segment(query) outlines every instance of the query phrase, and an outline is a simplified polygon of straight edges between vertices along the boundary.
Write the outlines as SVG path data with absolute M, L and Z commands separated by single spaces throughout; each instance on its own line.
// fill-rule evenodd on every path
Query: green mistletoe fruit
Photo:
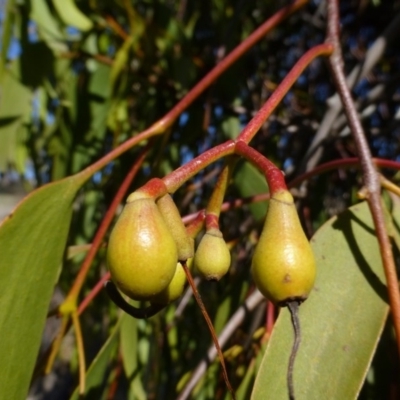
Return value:
M 175 273 L 178 259 L 177 247 L 171 234 L 153 199 L 139 193 L 133 193 L 129 198 L 110 236 L 107 254 L 107 261 L 112 279 L 121 291 L 133 299 L 140 300 L 147 300 L 163 291 L 170 283 Z
M 178 260 L 185 261 L 193 257 L 194 253 L 194 240 L 187 235 L 186 228 L 182 221 L 180 214 L 172 198 L 168 193 L 157 200 L 157 205 L 164 220 L 171 233 L 172 236 L 175 241 L 178 251 Z
M 292 196 L 288 191 L 282 190 L 271 197 L 266 219 L 261 236 L 255 250 L 252 262 L 252 274 L 257 287 L 266 297 L 275 303 L 285 303 L 292 300 L 305 300 L 312 288 L 315 280 L 316 270 L 314 256 L 310 245 L 301 226 Z
M 157 304 L 166 305 L 175 300 L 179 298 L 182 294 L 184 290 L 186 282 L 186 275 L 182 266 L 179 262 L 176 267 L 175 273 L 172 280 L 166 289 L 165 289 L 160 293 L 150 300 L 152 304 Z

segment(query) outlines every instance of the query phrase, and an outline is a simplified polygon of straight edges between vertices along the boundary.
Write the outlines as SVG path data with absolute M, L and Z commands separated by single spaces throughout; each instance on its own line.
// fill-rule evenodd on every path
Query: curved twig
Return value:
M 164 305 L 155 304 L 151 304 L 150 306 L 143 308 L 138 308 L 133 306 L 125 301 L 125 300 L 121 295 L 116 286 L 112 281 L 105 281 L 104 287 L 108 295 L 113 302 L 126 313 L 137 319 L 146 319 L 152 317 L 164 308 Z
M 214 343 L 214 347 L 219 357 L 220 362 L 222 367 L 223 376 L 227 387 L 233 399 L 234 400 L 236 399 L 235 393 L 231 385 L 227 371 L 223 354 L 211 320 L 206 309 L 199 293 L 192 277 L 189 269 L 187 266 L 186 262 L 182 262 L 181 264 L 184 270 L 187 279 L 193 292 L 193 294 L 206 322 L 208 327 Z

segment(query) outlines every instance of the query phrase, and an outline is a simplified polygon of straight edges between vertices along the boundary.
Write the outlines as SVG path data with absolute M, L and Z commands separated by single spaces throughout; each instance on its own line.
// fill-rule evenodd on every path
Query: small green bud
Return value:
M 231 262 L 231 257 L 229 249 L 223 238 L 222 234 L 217 228 L 212 228 L 205 233 L 201 240 L 195 253 L 194 262 L 195 266 L 202 276 L 203 276 L 208 280 L 219 280 L 228 272 Z
M 157 205 L 164 220 L 176 244 L 178 251 L 178 260 L 185 261 L 193 257 L 194 253 L 194 240 L 188 236 L 185 225 L 183 223 L 179 212 L 172 198 L 168 193 L 157 200 Z

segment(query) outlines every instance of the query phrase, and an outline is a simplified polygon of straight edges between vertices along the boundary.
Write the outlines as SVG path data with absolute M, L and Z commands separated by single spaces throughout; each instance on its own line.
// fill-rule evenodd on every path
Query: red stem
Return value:
M 193 215 L 193 217 L 189 223 L 186 223 L 187 227 L 186 228 L 187 233 L 189 237 L 195 238 L 199 232 L 203 229 L 205 222 L 205 211 L 204 209 L 192 215 Z M 184 221 L 184 218 L 181 219 Z
M 275 305 L 271 301 L 267 301 L 267 310 L 266 329 L 266 334 L 268 338 L 271 336 L 274 324 L 275 324 Z
M 297 177 L 288 183 L 287 186 L 291 188 L 296 186 L 308 179 L 326 172 L 340 168 L 360 168 L 360 166 L 358 158 L 347 158 L 345 159 L 335 160 L 320 165 L 312 170 Z M 196 213 L 187 215 L 182 218 L 183 222 L 187 225 L 187 231 L 190 237 L 195 237 L 202 228 L 205 222 L 205 209 L 197 211 Z M 238 208 L 246 204 L 254 203 L 268 200 L 270 197 L 270 192 L 222 203 L 221 211 L 226 211 L 233 208 Z M 78 310 L 78 314 L 81 315 L 88 305 L 97 295 L 102 289 L 105 281 L 110 280 L 110 275 L 108 271 L 99 281 L 79 306 Z M 400 170 L 400 163 L 395 161 L 376 158 L 371 159 L 377 167 L 393 169 L 394 170 Z
M 235 143 L 232 139 L 226 142 L 212 148 L 192 160 L 164 177 L 163 180 L 170 193 L 173 193 L 189 179 L 207 166 L 219 159 L 234 153 L 235 147 Z
M 327 42 L 316 46 L 307 51 L 298 61 L 292 69 L 286 76 L 255 116 L 247 125 L 237 138 L 237 141 L 242 141 L 246 143 L 249 143 L 267 119 L 272 113 L 291 87 L 295 82 L 307 66 L 317 57 L 322 55 L 329 56 L 333 50 L 333 46 Z
M 164 118 L 167 120 L 175 120 L 193 101 L 239 58 L 252 47 L 269 32 L 286 18 L 308 2 L 307 0 L 299 0 L 294 2 L 290 5 L 283 8 L 271 17 L 258 28 L 247 38 L 223 59 L 197 84 L 192 89 Z
M 212 213 L 208 213 L 210 214 L 206 214 L 205 220 L 206 230 L 208 231 L 212 229 L 216 229 L 219 230 L 219 217 L 216 215 Z
M 360 166 L 358 158 L 345 158 L 347 159 L 334 160 L 321 165 L 308 172 L 297 177 L 287 184 L 288 188 L 295 187 L 304 181 L 320 174 L 331 170 L 335 170 L 339 168 L 360 168 Z M 234 208 L 238 208 L 244 205 L 269 200 L 270 196 L 270 192 L 248 197 L 241 199 L 237 199 L 223 203 L 221 210 L 223 212 Z M 400 170 L 400 162 L 376 158 L 372 159 L 376 166 L 384 168 L 389 168 L 395 170 Z M 200 212 L 205 213 L 203 209 L 195 213 L 187 215 L 181 219 L 186 224 L 190 224 L 197 217 Z
M 207 324 L 219 358 L 221 365 L 224 379 L 227 387 L 233 399 L 236 400 L 235 393 L 230 383 L 227 371 L 223 354 L 220 346 L 218 340 L 213 324 L 210 318 L 193 279 L 190 271 L 186 263 L 183 263 L 182 266 L 186 275 L 186 277 L 191 288 L 196 301 L 200 309 Z
M 267 180 L 270 192 L 272 197 L 276 193 L 287 189 L 286 183 L 282 171 L 264 156 L 259 152 L 242 141 L 237 141 L 235 149 L 235 153 L 245 157 L 248 160 L 262 172 L 264 173 Z
M 265 121 L 270 115 L 284 96 L 306 67 L 317 57 L 321 55 L 330 55 L 333 50 L 332 44 L 322 44 L 312 48 L 304 55 L 300 59 L 285 78 L 259 111 L 252 119 L 240 134 L 236 140 L 237 143 L 242 142 L 249 143 Z M 234 146 L 234 141 L 228 141 L 207 151 L 163 178 L 164 182 L 170 193 L 174 192 L 185 182 L 202 169 L 216 160 L 232 153 L 230 146 Z M 276 179 L 271 176 L 272 182 Z M 279 189 L 279 184 L 277 183 L 277 189 Z
M 343 168 L 348 168 L 352 167 L 361 168 L 359 159 L 355 157 L 353 158 L 348 158 L 331 161 L 320 165 L 309 171 L 297 177 L 291 181 L 288 185 L 290 187 L 296 186 L 303 181 L 327 171 L 334 169 Z M 376 158 L 372 158 L 372 162 L 378 167 L 384 168 L 388 168 L 396 170 L 400 170 L 400 163 L 395 161 Z
M 136 191 L 141 192 L 142 192 L 152 197 L 157 198 L 161 197 L 167 194 L 168 193 L 168 189 L 162 179 L 158 178 L 152 178 L 143 186 Z
M 184 110 L 197 99 L 199 95 L 205 91 L 210 85 L 236 61 L 262 38 L 275 27 L 281 23 L 282 21 L 307 3 L 307 0 L 297 0 L 290 5 L 283 8 L 267 20 L 223 59 L 175 105 L 176 106 L 154 124 L 144 131 L 134 136 L 116 148 L 96 162 L 85 169 L 86 173 L 89 171 L 93 174 L 123 153 L 131 148 L 140 142 L 150 138 L 150 137 L 164 133 L 166 129 L 170 127 Z
M 92 289 L 89 293 L 80 304 L 78 308 L 78 315 L 81 315 L 85 310 L 91 302 L 104 287 L 104 283 L 109 280 L 111 279 L 111 277 L 110 272 L 106 272 L 106 273 L 97 283 Z

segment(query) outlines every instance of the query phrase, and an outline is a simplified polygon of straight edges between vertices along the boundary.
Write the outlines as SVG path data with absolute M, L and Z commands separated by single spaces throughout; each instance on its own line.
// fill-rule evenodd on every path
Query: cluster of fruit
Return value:
M 108 247 L 107 260 L 113 282 L 121 291 L 132 299 L 149 301 L 152 305 L 164 306 L 180 297 L 184 289 L 186 276 L 181 264 L 193 260 L 194 267 L 208 280 L 219 280 L 229 269 L 231 262 L 230 251 L 217 224 L 206 224 L 206 230 L 195 252 L 193 234 L 184 226 L 179 212 L 169 192 L 157 197 L 144 187 L 131 194 L 111 234 Z M 252 275 L 258 289 L 270 300 L 279 305 L 284 305 L 291 301 L 301 302 L 306 299 L 313 286 L 315 278 L 315 261 L 310 245 L 301 226 L 292 196 L 286 188 L 280 188 L 272 193 L 263 230 L 253 256 L 252 265 Z

